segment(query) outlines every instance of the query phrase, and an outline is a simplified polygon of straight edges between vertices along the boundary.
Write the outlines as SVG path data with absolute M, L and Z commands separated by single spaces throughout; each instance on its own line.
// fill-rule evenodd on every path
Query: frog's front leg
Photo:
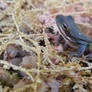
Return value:
M 74 52 L 70 53 L 69 61 L 70 59 L 70 62 L 73 56 L 79 57 L 83 54 L 87 46 L 88 45 L 84 42 L 83 44 L 83 41 L 81 45 L 80 43 L 80 45 L 77 52 Z
M 63 45 L 63 50 L 66 51 L 67 49 L 68 47 L 69 49 L 69 46 L 60 34 L 58 32 L 56 42 Z
M 62 36 L 58 33 L 57 34 L 56 42 L 59 43 L 63 44 L 65 42 Z

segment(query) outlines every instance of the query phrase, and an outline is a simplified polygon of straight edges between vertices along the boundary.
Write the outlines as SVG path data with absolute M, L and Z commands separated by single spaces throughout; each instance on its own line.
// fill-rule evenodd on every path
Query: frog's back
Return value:
M 68 17 L 66 17 L 67 22 L 67 26 L 68 25 L 70 29 L 69 29 L 73 37 L 78 40 L 84 41 L 88 43 L 92 43 L 92 39 L 86 35 L 82 32 L 81 31 L 78 27 L 77 25 L 72 18 Z

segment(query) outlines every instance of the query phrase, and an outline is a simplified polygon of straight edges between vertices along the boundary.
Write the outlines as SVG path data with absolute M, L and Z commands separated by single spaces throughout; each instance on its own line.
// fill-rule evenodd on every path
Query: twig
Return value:
M 8 63 L 6 62 L 8 61 L 0 60 L 0 63 L 13 68 L 14 70 L 18 70 L 23 72 L 28 75 L 31 79 L 33 82 L 34 80 L 34 79 L 31 74 L 26 70 L 28 69 L 23 68 L 20 66 L 16 66 L 12 64 Z

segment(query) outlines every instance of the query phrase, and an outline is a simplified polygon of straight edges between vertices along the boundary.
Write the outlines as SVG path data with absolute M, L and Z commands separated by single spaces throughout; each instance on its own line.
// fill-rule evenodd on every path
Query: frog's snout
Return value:
M 57 19 L 62 15 L 57 15 L 56 18 Z
M 56 21 L 60 20 L 61 19 L 61 15 L 57 15 L 56 17 Z
M 62 24 L 62 23 L 64 20 L 64 16 L 62 15 L 58 15 L 57 14 L 56 19 L 57 24 Z

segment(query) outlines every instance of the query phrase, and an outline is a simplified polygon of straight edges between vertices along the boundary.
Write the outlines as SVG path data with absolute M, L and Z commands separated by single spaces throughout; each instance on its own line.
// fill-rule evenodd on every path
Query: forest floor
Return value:
M 90 37 L 92 38 L 92 0 L 0 0 L 0 92 L 92 92 L 92 60 L 86 60 L 84 55 L 84 59 L 83 57 L 77 58 L 79 57 L 73 57 L 71 62 L 68 59 L 69 55 L 63 48 L 63 44 L 60 43 L 62 42 L 57 42 L 57 34 L 59 30 L 56 24 L 56 15 L 61 14 L 65 16 L 70 16 L 70 15 L 74 18 L 75 22 L 82 31 Z M 70 52 L 73 49 L 69 48 Z

